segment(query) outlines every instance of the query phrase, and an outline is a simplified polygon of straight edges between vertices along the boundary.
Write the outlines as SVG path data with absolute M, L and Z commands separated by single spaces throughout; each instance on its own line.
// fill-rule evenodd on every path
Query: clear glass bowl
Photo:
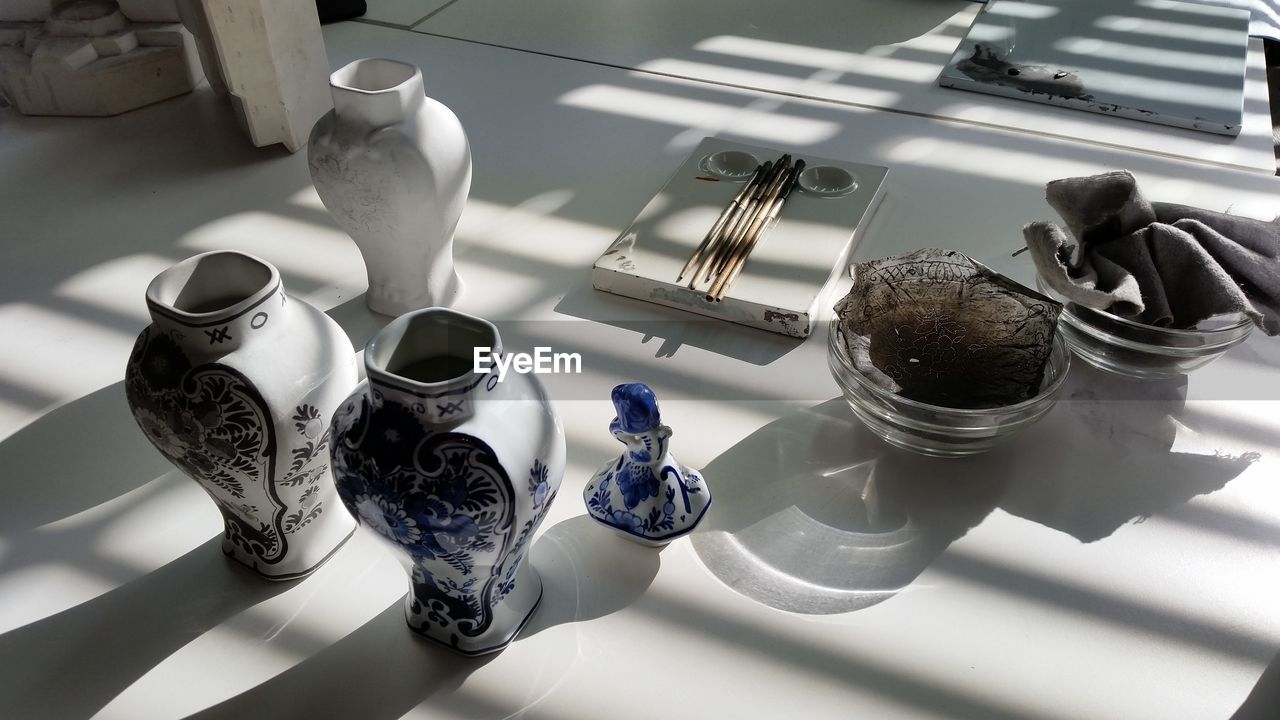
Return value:
M 837 322 L 829 327 L 828 360 L 830 370 L 855 415 L 871 430 L 892 445 L 929 456 L 958 457 L 982 453 L 1008 440 L 1036 422 L 1051 409 L 1056 402 L 1070 364 L 1070 352 L 1060 332 L 1056 333 L 1039 393 L 1031 399 L 1012 405 L 986 409 L 959 409 L 921 403 L 895 394 L 881 387 L 857 368 L 847 355 Z
M 1086 362 L 1101 369 L 1127 377 L 1150 380 L 1176 378 L 1209 363 L 1246 339 L 1255 325 L 1244 313 L 1234 313 L 1205 320 L 1193 329 L 1170 329 L 1135 322 L 1116 315 L 1071 302 L 1048 286 L 1041 278 L 1037 277 L 1037 284 L 1042 293 L 1065 305 L 1059 323 L 1059 333 L 1064 336 L 1071 349 Z

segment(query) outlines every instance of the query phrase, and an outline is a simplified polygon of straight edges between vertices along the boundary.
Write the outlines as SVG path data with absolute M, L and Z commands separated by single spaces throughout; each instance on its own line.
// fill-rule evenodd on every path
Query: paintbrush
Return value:
M 773 197 L 766 213 L 754 221 L 748 232 L 742 248 L 719 275 L 715 284 L 708 290 L 707 300 L 722 301 L 729 288 L 744 268 L 751 253 L 756 245 L 778 219 L 789 196 L 794 189 L 798 178 L 805 166 L 806 162 L 800 159 L 790 171 L 784 183 Z
M 675 282 L 680 282 L 708 248 L 714 246 L 729 220 L 736 210 L 740 207 L 754 187 L 759 178 L 770 173 L 772 162 L 767 162 L 757 166 L 753 174 L 722 212 L 680 272 Z
M 783 155 L 779 161 L 779 165 L 775 167 L 775 173 L 761 194 L 756 205 L 748 215 L 744 216 L 740 224 L 728 239 L 719 255 L 711 276 L 717 276 L 722 273 L 748 234 L 753 223 L 767 212 L 773 199 L 777 194 L 790 169 L 791 155 Z
M 760 196 L 779 169 L 780 161 L 772 161 L 766 164 L 766 170 L 760 174 L 744 200 L 734 212 L 714 242 L 703 256 L 691 279 L 689 287 L 694 288 L 698 283 L 710 280 L 723 254 L 726 242 L 742 223 L 744 218 L 749 218 Z
M 719 271 L 733 246 L 761 208 L 764 197 L 772 190 L 790 162 L 790 154 L 784 154 L 773 166 L 771 171 L 762 177 L 746 203 L 742 205 L 728 225 L 727 229 L 710 253 L 703 260 L 690 284 L 691 289 L 700 282 L 710 282 Z

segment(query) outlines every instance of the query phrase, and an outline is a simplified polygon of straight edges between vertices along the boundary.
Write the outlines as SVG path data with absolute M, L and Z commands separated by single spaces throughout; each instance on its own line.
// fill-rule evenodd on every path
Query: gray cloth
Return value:
M 1131 173 L 1123 171 L 1054 181 L 1047 186 L 1046 200 L 1060 215 L 1077 242 L 1073 242 L 1061 228 L 1049 222 L 1032 222 L 1023 228 L 1024 239 L 1043 281 L 1070 301 L 1157 326 L 1187 329 L 1212 316 L 1242 311 L 1268 335 L 1280 334 L 1280 225 L 1171 203 L 1152 203 L 1143 198 Z

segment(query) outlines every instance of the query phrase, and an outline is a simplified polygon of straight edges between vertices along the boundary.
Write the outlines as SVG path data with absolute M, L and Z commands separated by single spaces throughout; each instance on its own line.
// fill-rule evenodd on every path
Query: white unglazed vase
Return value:
M 328 559 L 355 530 L 351 517 L 341 507 L 329 472 L 329 417 L 360 379 L 352 345 L 340 327 L 324 313 L 285 294 L 277 269 L 261 259 L 237 252 L 216 251 L 195 256 L 162 271 L 147 288 L 146 301 L 153 322 L 140 334 L 127 365 L 125 387 L 129 406 L 142 431 L 161 453 L 201 485 L 220 510 L 225 526 L 223 552 L 269 579 L 286 580 L 306 575 Z
M 364 356 L 368 381 L 361 384 L 334 415 L 332 452 L 335 483 L 343 501 L 359 523 L 382 539 L 408 565 L 410 585 L 405 614 L 412 630 L 461 654 L 476 655 L 498 651 L 508 645 L 525 625 L 542 597 L 542 582 L 527 557 L 533 536 L 556 496 L 564 472 L 566 447 L 562 424 L 534 375 L 511 373 L 500 381 L 497 369 L 473 373 L 473 348 L 486 347 L 497 357 L 503 352 L 496 327 L 484 320 L 440 307 L 410 313 L 393 321 L 369 343 Z
M 413 65 L 386 59 L 364 59 L 353 62 L 330 75 L 334 109 L 315 123 L 308 146 L 310 172 L 319 197 L 343 230 L 354 239 L 364 258 L 368 275 L 367 305 L 375 312 L 394 316 L 425 307 L 453 306 L 462 289 L 452 261 L 454 233 L 469 193 L 472 169 L 470 147 L 461 123 L 449 108 L 425 95 L 421 72 Z

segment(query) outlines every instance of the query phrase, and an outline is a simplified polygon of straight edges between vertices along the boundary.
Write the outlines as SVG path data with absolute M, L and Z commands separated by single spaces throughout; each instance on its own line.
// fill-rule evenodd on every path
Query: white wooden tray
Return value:
M 807 169 L 831 167 L 826 183 L 803 182 L 789 198 L 779 221 L 754 249 L 745 268 L 721 302 L 707 301 L 705 285 L 695 290 L 676 282 L 677 275 L 722 211 L 746 181 L 750 171 L 737 153 L 749 153 L 761 162 L 777 160 L 784 152 L 706 137 L 593 266 L 593 284 L 596 289 L 791 336 L 808 337 L 814 313 L 834 277 L 838 274 L 856 237 L 880 199 L 888 168 L 796 154 L 793 159 L 805 161 Z M 726 157 L 736 159 L 734 163 L 716 163 Z M 702 180 L 698 177 L 721 177 L 718 181 Z

